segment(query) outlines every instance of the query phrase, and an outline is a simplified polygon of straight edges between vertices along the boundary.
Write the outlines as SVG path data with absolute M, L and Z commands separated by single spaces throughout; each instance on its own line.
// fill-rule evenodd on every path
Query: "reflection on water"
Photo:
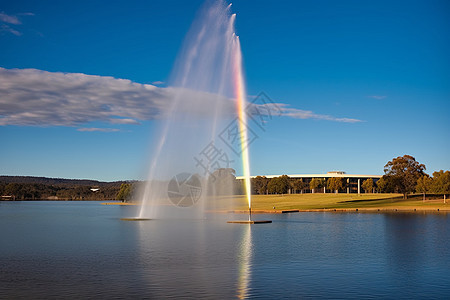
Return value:
M 444 287 L 443 284 L 448 284 L 445 279 L 443 282 L 439 275 L 449 276 L 441 270 L 445 267 L 450 269 L 450 263 L 448 259 L 448 241 L 442 240 L 450 238 L 449 217 L 447 214 L 417 214 L 405 213 L 403 214 L 385 214 L 384 219 L 385 223 L 386 257 L 390 280 L 393 284 L 410 285 L 412 291 L 433 287 L 438 290 Z M 408 292 L 412 297 L 415 293 Z M 443 253 L 447 250 L 447 254 Z
M 139 280 L 149 287 L 151 292 L 149 296 L 159 298 L 185 296 L 196 298 L 208 297 L 226 298 L 235 297 L 241 299 L 246 299 L 250 297 L 252 258 L 253 249 L 252 238 L 252 229 L 250 225 L 231 225 L 222 220 L 209 221 L 205 220 L 154 220 L 145 222 L 133 222 L 129 225 L 135 228 L 137 235 L 137 255 Z
M 239 249 L 238 264 L 239 262 L 239 275 L 237 297 L 240 299 L 244 299 L 248 298 L 249 290 L 249 285 L 251 278 L 251 268 L 252 250 L 252 246 L 251 225 L 244 225 L 243 233 Z
M 261 226 L 253 226 L 225 223 L 230 215 L 217 215 L 214 219 L 200 220 L 158 220 L 142 222 L 122 222 L 119 218 L 133 215 L 132 207 L 103 206 L 98 203 L 76 202 L 28 202 L 0 203 L 0 298 L 141 298 L 158 299 L 177 298 L 216 299 L 343 298 L 347 299 L 378 298 L 447 298 L 450 291 L 450 215 L 331 213 L 305 213 L 270 216 L 274 223 Z
M 236 293 L 231 289 L 234 285 L 237 258 L 236 243 L 240 243 L 239 233 L 227 230 L 227 224 L 223 221 L 199 220 L 154 220 L 146 222 L 137 222 L 138 237 L 136 241 L 137 247 L 137 276 L 148 288 L 143 295 L 149 297 L 158 299 L 171 297 L 208 298 L 229 298 Z

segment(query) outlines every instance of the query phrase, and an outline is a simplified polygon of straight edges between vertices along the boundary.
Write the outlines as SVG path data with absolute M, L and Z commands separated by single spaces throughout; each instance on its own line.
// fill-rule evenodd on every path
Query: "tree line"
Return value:
M 371 178 L 362 181 L 361 188 L 367 193 L 375 191 L 381 193 L 401 193 L 406 200 L 408 194 L 413 193 L 428 193 L 445 195 L 450 193 L 450 171 L 442 171 L 434 172 L 431 176 L 425 173 L 426 167 L 415 160 L 415 158 L 409 155 L 406 155 L 392 159 L 384 167 L 384 175 L 378 181 Z M 287 175 L 283 175 L 278 177 L 270 178 L 263 176 L 257 176 L 251 180 L 253 194 L 273 194 L 300 193 L 310 189 L 311 193 L 328 190 L 336 192 L 340 191 L 349 187 L 349 183 L 343 177 L 332 177 L 327 179 L 321 178 L 312 178 L 308 183 L 301 178 L 291 178 Z
M 394 158 L 384 166 L 384 175 L 378 180 L 371 178 L 362 181 L 361 186 L 362 190 L 367 193 L 377 192 L 382 193 L 398 193 L 403 194 L 405 199 L 409 193 L 429 193 L 445 195 L 450 193 L 450 171 L 445 171 L 434 172 L 432 177 L 425 173 L 426 167 L 415 160 L 415 158 L 409 155 L 405 155 L 400 157 Z M 281 175 L 280 177 L 268 178 L 264 176 L 257 176 L 251 179 L 251 190 L 252 194 L 284 194 L 291 193 L 296 194 L 308 191 L 315 193 L 327 190 L 337 193 L 350 187 L 351 183 L 342 177 L 332 177 L 327 179 L 321 178 L 313 178 L 309 181 L 299 178 L 292 178 L 286 175 Z M 245 185 L 244 180 L 237 180 L 235 176 L 235 170 L 231 168 L 222 168 L 214 171 L 206 180 L 205 193 L 212 195 L 218 195 L 241 194 L 245 194 Z M 118 200 L 127 201 L 131 199 L 141 182 L 136 182 L 132 183 L 122 183 L 118 192 L 116 199 Z
M 132 199 L 141 184 L 146 182 L 134 181 L 103 182 L 90 180 L 78 180 L 38 177 L 16 176 L 0 176 L 0 195 L 3 200 L 39 200 L 43 199 L 66 200 L 118 200 L 127 201 Z M 431 176 L 425 173 L 426 167 L 418 162 L 410 154 L 392 159 L 384 167 L 384 175 L 378 180 L 369 178 L 361 182 L 361 187 L 367 194 L 375 191 L 381 193 L 402 193 L 405 199 L 409 193 L 438 194 L 443 195 L 450 194 L 450 171 L 442 171 L 434 172 Z M 335 192 L 342 191 L 349 187 L 350 183 L 342 177 L 320 178 L 312 178 L 309 182 L 301 178 L 291 178 L 286 175 L 273 178 L 268 178 L 264 176 L 258 176 L 251 179 L 252 194 L 273 194 L 302 193 L 306 191 L 317 192 L 324 192 L 324 189 Z M 205 193 L 213 195 L 245 194 L 244 180 L 236 180 L 235 170 L 229 168 L 215 170 L 206 181 Z
M 258 176 L 252 179 L 252 190 L 253 194 L 282 194 L 291 193 L 293 194 L 304 193 L 307 189 L 313 193 L 329 190 L 337 193 L 339 191 L 343 190 L 349 185 L 343 177 L 332 177 L 327 179 L 321 178 L 312 178 L 309 182 L 301 178 L 292 178 L 286 175 L 272 178 L 268 178 L 264 176 Z M 373 190 L 374 180 L 370 178 L 363 182 L 362 186 L 367 192 L 371 192 Z
M 208 195 L 228 196 L 230 195 L 243 194 L 245 191 L 245 187 L 242 181 L 236 179 L 235 170 L 231 168 L 220 168 L 217 169 L 206 177 L 204 177 L 198 174 L 195 174 L 204 184 L 202 192 Z M 147 182 L 143 181 L 138 181 L 131 183 L 122 183 L 119 191 L 116 197 L 116 200 L 120 200 L 125 202 L 132 201 L 136 197 L 137 193 Z M 168 180 L 164 183 L 168 184 Z M 164 184 L 163 181 L 159 183 Z
M 91 180 L 78 180 L 40 177 L 18 176 L 0 176 L 0 195 L 3 200 L 115 200 L 123 182 L 103 182 Z
M 415 158 L 409 155 L 403 155 L 405 156 L 395 158 L 384 166 L 384 175 L 377 183 L 377 189 L 381 192 L 391 192 L 404 194 L 403 195 L 406 200 L 408 194 L 416 192 L 417 193 L 427 193 L 440 194 L 445 196 L 450 193 L 450 171 L 445 171 L 441 170 L 437 172 L 433 172 L 432 176 L 425 173 L 426 167 L 415 160 Z

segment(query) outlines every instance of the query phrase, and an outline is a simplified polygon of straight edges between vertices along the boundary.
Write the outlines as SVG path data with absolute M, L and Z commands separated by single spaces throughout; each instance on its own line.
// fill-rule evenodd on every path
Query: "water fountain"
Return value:
M 234 24 L 236 15 L 231 13 L 231 6 L 223 0 L 207 2 L 199 12 L 186 37 L 181 51 L 174 66 L 167 91 L 172 96 L 167 111 L 161 112 L 162 117 L 155 125 L 156 139 L 150 165 L 147 183 L 138 196 L 142 201 L 138 217 L 132 220 L 143 220 L 158 218 L 202 218 L 206 210 L 215 207 L 210 199 L 217 199 L 216 176 L 217 169 L 231 168 L 231 163 L 240 160 L 242 164 L 242 172 L 245 178 L 245 191 L 250 213 L 251 209 L 250 170 L 248 147 L 246 112 L 246 95 L 242 65 L 242 58 L 239 38 L 235 33 Z M 233 187 L 229 184 L 220 188 L 220 196 L 233 196 Z

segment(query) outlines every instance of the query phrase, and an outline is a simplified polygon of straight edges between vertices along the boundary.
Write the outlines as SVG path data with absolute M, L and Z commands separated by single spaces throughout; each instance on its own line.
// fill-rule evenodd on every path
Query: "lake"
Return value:
M 225 214 L 209 215 L 203 220 L 157 220 L 134 222 L 121 221 L 120 218 L 134 216 L 136 207 L 128 206 L 102 205 L 98 202 L 31 202 L 0 202 L 0 298 L 199 298 L 218 299 L 343 298 L 347 299 L 376 298 L 406 299 L 417 298 L 448 298 L 450 294 L 450 215 L 443 213 L 430 214 L 410 213 L 377 214 L 361 213 L 306 213 L 263 215 L 255 215 L 253 219 L 271 219 L 274 223 L 253 225 L 227 224 L 227 220 L 247 217 Z

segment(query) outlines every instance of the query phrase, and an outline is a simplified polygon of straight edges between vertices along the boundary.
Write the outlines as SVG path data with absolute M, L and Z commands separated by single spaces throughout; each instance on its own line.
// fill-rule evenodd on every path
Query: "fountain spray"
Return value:
M 240 138 L 241 149 L 242 157 L 243 171 L 245 186 L 245 191 L 248 204 L 249 208 L 249 221 L 251 221 L 251 192 L 250 169 L 250 165 L 248 147 L 248 139 L 247 124 L 246 103 L 246 94 L 244 80 L 243 76 L 242 55 L 239 38 L 238 36 L 234 35 L 235 39 L 234 38 L 235 48 L 234 46 L 235 54 L 234 71 L 236 99 L 238 115 Z
M 234 77 L 235 95 L 237 107 L 239 127 L 240 134 L 241 154 L 245 187 L 245 192 L 248 204 L 248 221 L 228 221 L 228 223 L 253 224 L 271 223 L 272 221 L 267 220 L 261 221 L 252 221 L 252 211 L 250 171 L 249 149 L 248 140 L 247 122 L 246 105 L 246 95 L 243 72 L 242 55 L 239 37 L 233 34 L 234 52 L 234 66 L 233 64 Z

